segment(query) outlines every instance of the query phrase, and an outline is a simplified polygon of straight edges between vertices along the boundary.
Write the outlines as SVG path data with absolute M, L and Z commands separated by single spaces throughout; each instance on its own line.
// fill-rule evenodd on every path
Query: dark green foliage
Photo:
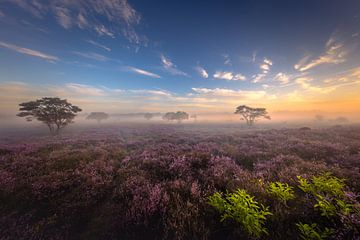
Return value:
M 300 238 L 304 240 L 324 240 L 328 238 L 332 233 L 333 232 L 331 229 L 325 228 L 324 230 L 320 230 L 318 226 L 314 223 L 310 225 L 308 224 L 307 224 L 300 223 L 296 224 L 299 230 L 300 234 Z
M 26 121 L 31 121 L 35 119 L 47 125 L 51 133 L 59 133 L 60 129 L 64 128 L 64 127 L 73 122 L 73 120 L 78 112 L 82 111 L 79 107 L 75 106 L 70 103 L 65 99 L 61 99 L 56 97 L 44 97 L 44 98 L 33 101 L 23 103 L 19 104 L 20 108 L 17 116 L 22 117 L 26 117 Z

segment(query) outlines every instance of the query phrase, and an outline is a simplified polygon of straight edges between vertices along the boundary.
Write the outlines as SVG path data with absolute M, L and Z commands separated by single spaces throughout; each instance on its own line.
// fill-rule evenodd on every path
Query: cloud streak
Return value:
M 0 41 L 0 47 L 6 48 L 17 52 L 23 54 L 28 55 L 34 57 L 40 58 L 49 61 L 58 61 L 60 60 L 58 57 L 51 55 L 38 51 L 22 47 L 7 43 Z
M 161 78 L 161 76 L 157 74 L 141 69 L 129 66 L 130 67 L 125 68 L 128 70 L 132 72 L 134 72 L 141 75 L 148 76 L 154 78 Z
M 309 70 L 323 64 L 337 64 L 342 63 L 346 61 L 346 57 L 348 52 L 346 50 L 344 44 L 337 42 L 334 38 L 330 38 L 326 44 L 325 47 L 325 52 L 318 57 L 310 61 L 310 55 L 307 55 L 300 59 L 298 63 L 294 65 L 294 69 L 301 71 L 301 72 Z
M 176 65 L 168 58 L 166 57 L 163 54 L 160 56 L 162 65 L 164 69 L 168 72 L 173 75 L 188 76 L 187 73 L 184 72 L 178 69 Z

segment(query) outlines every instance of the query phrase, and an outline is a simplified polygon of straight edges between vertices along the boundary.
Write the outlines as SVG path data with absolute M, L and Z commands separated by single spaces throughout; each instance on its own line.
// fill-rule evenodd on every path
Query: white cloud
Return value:
M 31 1 L 27 0 L 6 0 L 31 13 L 33 15 L 39 18 L 44 18 L 45 16 L 52 15 L 63 28 L 68 29 L 73 27 L 77 27 L 81 29 L 85 29 L 97 32 L 99 35 L 104 36 L 115 37 L 115 32 L 121 32 L 131 43 L 138 44 L 146 44 L 146 38 L 140 35 L 135 31 L 135 27 L 141 22 L 141 15 L 129 4 L 127 0 L 78 0 L 74 1 L 64 0 L 40 1 L 36 0 Z M 109 22 L 109 26 L 111 26 L 112 30 L 102 24 L 103 20 Z
M 44 59 L 50 61 L 59 61 L 60 59 L 58 57 L 54 56 L 38 51 L 26 48 L 21 47 L 11 44 L 3 42 L 0 41 L 0 46 L 5 48 L 10 49 L 23 54 L 27 55 Z
M 267 74 L 270 69 L 270 66 L 274 65 L 273 64 L 271 60 L 266 58 L 264 58 L 263 62 L 260 66 L 260 68 L 264 74 Z
M 239 73 L 237 74 L 231 73 L 233 72 L 220 71 L 216 71 L 214 75 L 213 76 L 214 78 L 228 80 L 228 81 L 232 80 L 237 81 L 242 81 L 246 80 L 246 77 L 243 75 Z
M 197 94 L 199 94 L 203 96 L 201 97 L 226 98 L 232 98 L 235 100 L 253 100 L 268 99 L 272 99 L 276 97 L 273 95 L 268 95 L 266 91 L 262 91 L 242 90 L 236 90 L 220 88 L 208 89 L 210 88 L 192 88 L 193 91 Z
M 58 23 L 64 28 L 66 29 L 70 29 L 72 27 L 73 21 L 70 15 L 70 11 L 66 8 L 60 7 L 55 7 L 54 10 L 55 15 Z
M 294 65 L 294 68 L 300 71 L 305 71 L 324 64 L 337 64 L 342 63 L 346 61 L 347 52 L 345 48 L 344 44 L 336 42 L 334 38 L 330 38 L 326 44 L 325 47 L 325 52 L 318 57 L 310 61 L 309 62 L 310 56 L 306 56 L 300 60 L 297 64 Z
M 107 36 L 113 38 L 115 38 L 115 34 L 104 26 L 105 25 L 96 25 L 94 29 L 100 36 Z
M 0 9 L 0 17 L 5 17 L 5 15 Z
M 73 83 L 69 83 L 65 85 L 66 88 L 75 93 L 84 95 L 89 96 L 104 96 L 106 95 L 104 91 L 102 89 L 96 88 L 92 86 L 80 84 Z
M 281 72 L 279 72 L 274 78 L 274 80 L 281 82 L 283 84 L 288 84 L 290 80 L 291 76 Z
M 208 78 L 209 75 L 208 75 L 207 71 L 203 68 L 199 66 L 198 66 L 195 68 L 197 72 L 198 72 L 200 76 L 204 78 Z
M 84 40 L 87 42 L 93 45 L 103 49 L 110 52 L 111 50 L 111 48 L 107 47 L 106 46 L 92 40 Z
M 139 74 L 155 78 L 160 78 L 162 77 L 157 74 L 141 69 L 133 67 L 127 67 L 128 70 Z
M 80 29 L 84 29 L 89 26 L 89 24 L 85 16 L 81 13 L 79 13 L 77 17 L 77 25 Z
M 266 74 L 262 73 L 258 74 L 256 74 L 252 76 L 253 80 L 254 83 L 261 82 L 266 76 Z
M 76 52 L 72 52 L 75 54 L 82 57 L 98 61 L 104 62 L 109 60 L 109 58 L 107 58 L 107 57 L 100 54 L 95 53 L 91 52 L 80 52 L 74 51 Z
M 169 93 L 165 91 L 157 90 L 145 90 L 141 89 L 143 90 L 128 90 L 128 92 L 132 93 L 141 94 L 150 95 L 148 94 L 153 95 L 154 95 L 166 97 L 170 97 L 173 96 Z
M 173 75 L 188 76 L 186 73 L 178 69 L 176 65 L 168 58 L 167 58 L 163 55 L 160 56 L 163 67 L 166 70 Z

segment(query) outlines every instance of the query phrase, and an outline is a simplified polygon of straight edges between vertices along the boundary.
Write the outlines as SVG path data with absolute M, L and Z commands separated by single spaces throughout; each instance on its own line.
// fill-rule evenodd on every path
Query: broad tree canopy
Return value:
M 235 114 L 239 114 L 242 116 L 241 120 L 246 120 L 246 122 L 248 126 L 252 126 L 257 120 L 259 118 L 271 119 L 271 118 L 268 114 L 265 108 L 252 108 L 245 105 L 241 105 L 236 108 Z
M 170 112 L 166 113 L 163 117 L 164 120 L 171 121 L 175 120 L 179 123 L 183 120 L 185 120 L 189 118 L 189 116 L 186 112 L 180 111 L 176 112 Z
M 100 121 L 105 120 L 109 118 L 109 115 L 107 113 L 103 112 L 93 112 L 89 114 L 86 118 L 86 119 L 91 120 L 97 120 L 98 122 L 102 122 Z
M 154 114 L 150 113 L 145 113 L 144 116 L 145 119 L 149 120 L 154 117 Z
M 56 97 L 46 97 L 34 101 L 26 102 L 19 104 L 20 108 L 17 116 L 22 117 L 26 117 L 26 121 L 31 121 L 35 119 L 47 125 L 51 133 L 57 133 L 63 128 L 72 122 L 76 115 L 76 113 L 82 111 L 79 107 L 75 106 L 70 103 L 65 99 L 61 99 Z

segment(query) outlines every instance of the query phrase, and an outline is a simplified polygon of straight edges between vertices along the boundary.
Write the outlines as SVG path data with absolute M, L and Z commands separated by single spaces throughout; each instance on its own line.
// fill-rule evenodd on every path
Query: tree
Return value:
M 19 109 L 20 113 L 17 114 L 17 116 L 22 117 L 26 117 L 26 121 L 31 121 L 35 119 L 47 125 L 49 129 L 52 134 L 58 134 L 61 129 L 65 127 L 72 122 L 76 115 L 76 113 L 82 111 L 79 107 L 75 106 L 70 103 L 65 99 L 61 99 L 56 97 L 45 97 L 34 101 L 26 102 L 19 104 L 20 108 Z
M 154 116 L 154 114 L 150 113 L 145 113 L 144 116 L 145 119 L 149 120 L 153 118 Z
M 93 112 L 89 114 L 86 118 L 86 119 L 91 120 L 97 120 L 98 124 L 99 123 L 103 120 L 105 120 L 109 118 L 109 115 L 107 113 L 103 112 Z
M 252 126 L 257 120 L 257 119 L 262 117 L 270 120 L 271 118 L 268 114 L 265 108 L 252 108 L 245 105 L 241 105 L 236 108 L 235 114 L 239 114 L 242 115 L 241 121 L 242 120 L 246 120 L 246 122 L 248 126 Z
M 179 123 L 181 123 L 182 120 L 185 120 L 189 118 L 189 116 L 186 112 L 180 111 L 176 112 L 170 112 L 166 113 L 163 117 L 164 120 L 171 121 L 175 120 Z
M 191 115 L 190 118 L 192 118 L 194 121 L 195 123 L 197 120 L 197 115 L 195 114 Z

